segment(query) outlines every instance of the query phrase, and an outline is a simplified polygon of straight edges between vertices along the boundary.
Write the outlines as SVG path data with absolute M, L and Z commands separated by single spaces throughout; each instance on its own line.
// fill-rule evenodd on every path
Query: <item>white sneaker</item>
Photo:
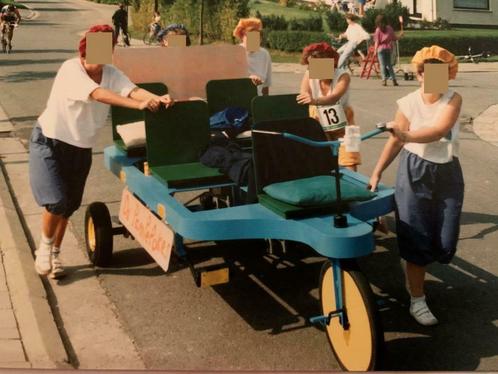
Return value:
M 51 245 L 46 243 L 41 243 L 39 249 L 35 251 L 36 258 L 35 261 L 35 269 L 39 275 L 46 275 L 50 273 L 52 268 L 51 259 Z
M 51 262 L 51 272 L 49 276 L 53 279 L 57 279 L 62 277 L 65 276 L 64 268 L 61 261 L 59 257 L 60 253 L 60 251 L 58 251 L 52 250 L 51 255 L 52 253 Z
M 424 326 L 432 326 L 438 324 L 437 318 L 433 315 L 429 309 L 424 297 L 423 299 L 415 301 L 411 303 L 409 311 L 413 318 L 420 324 Z

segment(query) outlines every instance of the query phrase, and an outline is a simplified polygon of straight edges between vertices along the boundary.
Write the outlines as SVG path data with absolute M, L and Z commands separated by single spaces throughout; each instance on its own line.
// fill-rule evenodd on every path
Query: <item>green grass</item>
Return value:
M 301 53 L 297 52 L 288 52 L 277 50 L 272 49 L 268 49 L 269 52 L 271 56 L 273 64 L 274 63 L 300 63 Z
M 256 11 L 258 11 L 263 15 L 272 15 L 283 16 L 287 19 L 296 18 L 305 18 L 313 15 L 317 13 L 311 10 L 300 9 L 297 7 L 286 7 L 282 6 L 276 2 L 267 0 L 250 0 L 249 6 L 251 11 L 251 15 L 255 15 Z

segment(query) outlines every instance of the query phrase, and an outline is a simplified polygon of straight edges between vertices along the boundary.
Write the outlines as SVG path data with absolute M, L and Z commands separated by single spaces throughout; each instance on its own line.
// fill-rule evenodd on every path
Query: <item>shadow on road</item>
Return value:
M 426 291 L 431 308 L 441 322 L 436 327 L 424 327 L 419 325 L 409 316 L 408 309 L 409 302 L 408 295 L 404 287 L 404 277 L 401 267 L 397 248 L 396 237 L 378 238 L 377 243 L 381 250 L 361 261 L 362 268 L 372 284 L 379 289 L 378 296 L 383 305 L 381 312 L 385 332 L 394 334 L 394 338 L 386 342 L 388 355 L 387 370 L 451 370 L 468 371 L 477 369 L 482 358 L 498 356 L 498 329 L 494 323 L 498 318 L 498 310 L 496 306 L 496 296 L 498 292 L 498 277 L 480 268 L 457 256 L 453 260 L 450 266 L 435 264 L 428 267 L 428 274 L 432 277 L 427 282 Z M 481 238 L 497 229 L 497 216 L 465 212 L 462 216 L 462 224 L 481 223 L 494 223 L 492 230 L 484 230 L 473 238 Z M 397 334 L 404 334 L 403 338 L 396 338 Z
M 77 49 L 20 49 L 15 51 L 16 54 L 29 53 L 51 53 L 49 54 L 58 53 L 75 53 Z
M 84 12 L 88 11 L 88 9 L 84 9 L 68 8 L 54 8 L 50 7 L 52 8 L 44 8 L 43 11 L 46 12 Z
M 65 61 L 65 59 L 19 59 L 17 60 L 8 60 L 2 61 L 2 65 L 5 66 L 17 66 L 21 65 L 38 64 L 59 64 Z
M 54 71 L 44 72 L 24 71 L 22 72 L 16 72 L 2 76 L 0 78 L 1 81 L 12 83 L 30 82 L 32 81 L 48 79 L 54 78 L 56 74 Z

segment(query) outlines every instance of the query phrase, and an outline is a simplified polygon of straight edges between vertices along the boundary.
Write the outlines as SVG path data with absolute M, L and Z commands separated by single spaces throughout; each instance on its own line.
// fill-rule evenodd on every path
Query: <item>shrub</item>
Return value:
M 271 31 L 267 33 L 266 41 L 269 48 L 290 52 L 302 51 L 305 46 L 312 43 L 321 42 L 325 41 L 330 43 L 330 39 L 326 33 L 305 31 Z
M 323 21 L 321 16 L 312 16 L 307 18 L 294 18 L 290 20 L 289 24 L 290 30 L 299 31 L 319 31 L 319 32 L 323 31 Z
M 249 15 L 248 0 L 204 0 L 204 33 L 207 38 L 211 40 L 217 40 L 232 41 L 232 33 L 239 19 Z M 191 34 L 198 35 L 200 31 L 200 2 L 197 0 L 176 0 L 173 5 L 166 9 L 167 18 L 164 23 L 184 23 Z
M 372 8 L 366 11 L 361 23 L 365 30 L 371 33 L 375 31 L 375 18 L 380 14 L 384 14 L 386 20 L 388 24 L 392 26 L 394 30 L 400 30 L 399 16 L 403 16 L 404 26 L 406 26 L 409 20 L 409 9 L 401 4 L 400 2 L 394 2 L 386 5 L 384 9 L 380 9 Z
M 347 27 L 348 26 L 345 18 L 343 14 L 339 13 L 337 9 L 335 7 L 332 11 L 328 11 L 326 14 L 326 20 L 330 30 L 340 31 L 343 32 Z
M 288 21 L 282 16 L 273 15 L 263 16 L 259 11 L 255 14 L 257 18 L 261 19 L 263 26 L 264 29 L 273 31 L 274 30 L 287 30 L 289 25 Z
M 440 17 L 438 17 L 434 23 L 435 28 L 439 29 L 440 30 L 447 30 L 451 29 L 451 26 L 448 20 L 443 19 Z
M 498 53 L 498 46 L 496 42 L 496 36 L 488 36 L 470 35 L 466 36 L 452 35 L 442 35 L 440 36 L 434 35 L 434 32 L 428 32 L 431 34 L 426 36 L 422 35 L 408 35 L 399 40 L 400 48 L 400 52 L 401 56 L 413 56 L 419 49 L 433 45 L 438 45 L 448 50 L 456 55 L 464 55 L 468 53 L 468 47 L 472 46 L 473 51 L 476 53 L 483 51 L 489 51 L 493 53 Z

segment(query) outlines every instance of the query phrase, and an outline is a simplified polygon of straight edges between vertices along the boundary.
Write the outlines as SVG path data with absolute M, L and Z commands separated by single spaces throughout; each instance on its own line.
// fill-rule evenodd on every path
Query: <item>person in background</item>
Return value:
M 345 32 L 339 35 L 337 39 L 348 39 L 347 43 L 340 47 L 337 51 L 340 56 L 338 63 L 338 68 L 342 68 L 347 60 L 355 50 L 359 44 L 366 40 L 370 40 L 370 35 L 363 28 L 358 22 L 359 18 L 353 14 L 349 13 L 345 15 L 348 26 Z M 361 58 L 364 58 L 363 54 Z
M 128 29 L 128 14 L 125 8 L 125 4 L 121 3 L 120 2 L 118 10 L 116 10 L 112 17 L 112 21 L 114 26 L 115 38 L 118 38 L 121 30 L 123 32 L 124 42 L 127 46 L 130 46 L 129 36 Z
M 88 33 L 101 32 L 113 33 L 113 28 L 108 25 L 98 25 L 90 28 L 79 44 L 79 57 L 69 59 L 62 64 L 57 73 L 45 108 L 35 124 L 29 142 L 29 174 L 32 191 L 35 199 L 39 206 L 43 207 L 41 240 L 36 251 L 35 268 L 39 274 L 57 278 L 65 274 L 59 255 L 68 220 L 80 206 L 86 181 L 92 162 L 92 148 L 97 140 L 97 130 L 105 125 L 111 105 L 141 110 L 148 109 L 154 111 L 163 105 L 168 108 L 173 102 L 169 95 L 158 96 L 137 87 L 119 70 L 112 65 L 91 64 L 86 61 L 86 37 Z M 113 35 L 113 46 L 118 42 Z
M 168 46 L 167 36 L 170 35 L 186 35 L 186 46 L 190 46 L 191 45 L 191 41 L 189 33 L 185 26 L 182 24 L 178 24 L 174 23 L 169 25 L 158 33 L 158 40 L 161 44 L 161 46 L 166 47 Z
M 268 95 L 272 82 L 272 62 L 269 52 L 264 48 L 260 47 L 258 51 L 247 51 L 247 34 L 252 31 L 262 32 L 263 26 L 261 20 L 257 18 L 246 18 L 240 19 L 232 35 L 241 41 L 240 45 L 246 49 L 249 68 L 249 77 L 258 88 L 258 95 Z
M 159 12 L 158 11 L 154 11 L 152 19 L 152 23 L 150 25 L 150 31 L 151 31 L 153 35 L 158 35 L 158 34 L 161 29 L 161 16 Z
M 362 17 L 365 15 L 365 5 L 367 1 L 365 0 L 358 0 L 359 6 L 359 16 Z
M 375 21 L 376 29 L 374 34 L 375 50 L 378 56 L 382 78 L 382 85 L 387 86 L 387 79 L 390 78 L 393 82 L 393 86 L 398 86 L 394 69 L 391 62 L 393 43 L 398 40 L 403 36 L 403 30 L 396 36 L 392 27 L 387 24 L 385 16 L 382 14 L 378 14 Z
M 0 35 L 2 47 L 2 52 L 10 52 L 12 49 L 12 42 L 14 31 L 15 24 L 19 25 L 21 21 L 21 16 L 19 11 L 14 4 L 9 4 L 2 7 L 0 13 Z
M 347 120 L 347 125 L 355 125 L 354 113 L 349 102 L 349 89 L 351 80 L 349 72 L 346 68 L 337 68 L 334 73 L 334 79 L 310 79 L 308 69 L 304 75 L 301 82 L 300 94 L 297 97 L 297 103 L 304 105 L 310 105 L 310 116 L 320 122 L 318 112 L 326 106 L 341 104 Z M 327 43 L 313 43 L 304 48 L 300 63 L 304 65 L 309 65 L 309 58 L 333 58 L 337 67 L 339 56 L 336 50 Z M 356 171 L 358 166 L 361 162 L 360 152 L 347 152 L 343 144 L 339 149 L 339 165 L 350 169 Z M 325 130 L 326 135 L 329 140 L 337 140 L 345 136 L 345 126 L 329 131 Z
M 427 305 L 424 289 L 426 266 L 434 262 L 448 264 L 456 252 L 459 235 L 460 219 L 464 195 L 464 181 L 458 157 L 459 117 L 462 104 L 462 97 L 451 89 L 444 93 L 424 93 L 424 64 L 448 63 L 449 79 L 455 79 L 458 69 L 458 62 L 453 54 L 438 46 L 422 48 L 415 55 L 412 60 L 420 86 L 417 90 L 398 100 L 398 109 L 391 127 L 392 134 L 386 143 L 372 174 L 369 184 L 371 190 L 375 191 L 384 171 L 400 153 L 400 157 L 395 189 L 395 209 L 397 240 L 406 280 L 407 289 L 411 298 L 409 312 L 418 323 L 427 326 L 439 323 Z

